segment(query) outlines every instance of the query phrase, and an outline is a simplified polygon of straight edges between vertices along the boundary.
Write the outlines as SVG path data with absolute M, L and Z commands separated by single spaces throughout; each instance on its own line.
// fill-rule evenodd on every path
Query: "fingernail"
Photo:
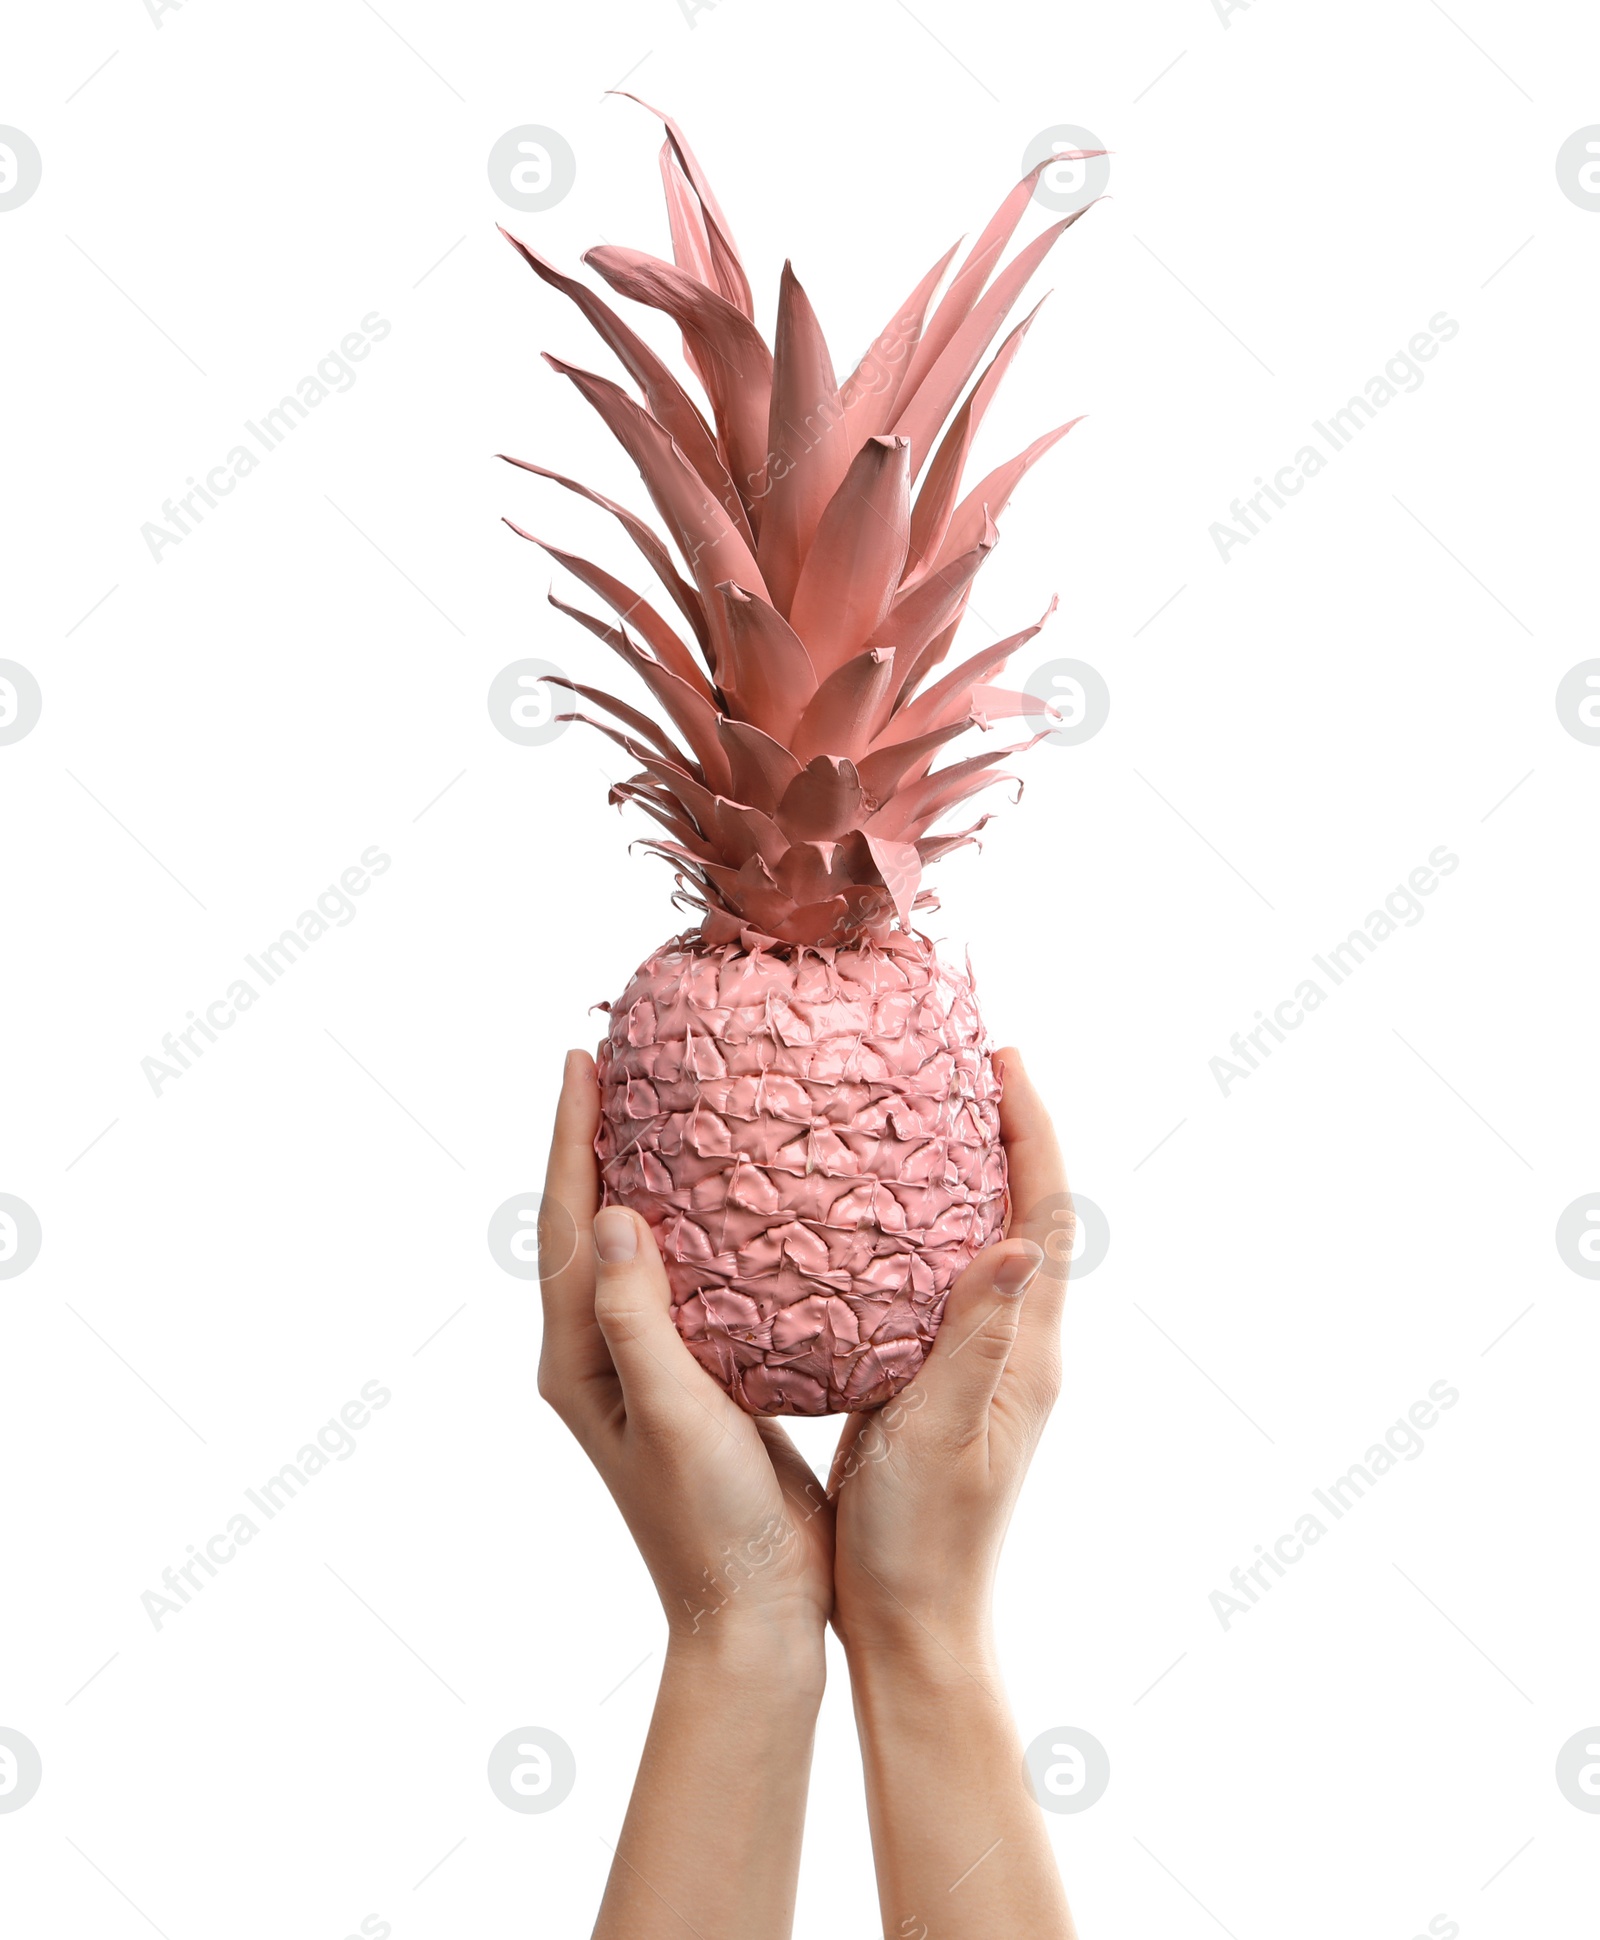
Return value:
M 576 1050 L 570 1049 L 565 1053 L 563 1075 L 563 1082 L 564 1086 L 572 1081 L 575 1071 L 575 1061 L 581 1054 Z
M 597 1256 L 603 1263 L 620 1264 L 630 1262 L 637 1256 L 638 1236 L 633 1216 L 623 1208 L 611 1207 L 602 1209 L 594 1218 L 594 1239 Z
M 1018 1242 L 1027 1249 L 1007 1256 L 996 1267 L 994 1283 L 997 1292 L 1005 1298 L 1019 1298 L 1042 1267 L 1044 1256 L 1042 1250 L 1031 1242 Z

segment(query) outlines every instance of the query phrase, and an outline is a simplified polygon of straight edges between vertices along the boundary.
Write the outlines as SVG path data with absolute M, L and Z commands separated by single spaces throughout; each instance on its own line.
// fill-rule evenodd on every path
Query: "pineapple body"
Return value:
M 650 1221 L 667 1268 L 676 1323 L 695 1356 L 750 1413 L 811 1415 L 878 1408 L 914 1376 L 931 1345 L 950 1285 L 969 1259 L 1003 1234 L 1008 1205 L 1005 1161 L 998 1130 L 999 1079 L 970 978 L 940 961 L 926 938 L 901 932 L 836 948 L 756 947 L 690 932 L 651 954 L 614 1005 L 599 1060 L 603 1112 L 597 1142 L 607 1203 L 627 1204 Z

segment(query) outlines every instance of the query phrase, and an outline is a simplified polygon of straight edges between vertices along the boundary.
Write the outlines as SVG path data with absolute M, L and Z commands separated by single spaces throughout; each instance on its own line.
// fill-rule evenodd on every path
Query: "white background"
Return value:
M 43 718 L 0 756 L 7 942 L 1 1187 L 38 1211 L 44 1250 L 0 1291 L 0 1719 L 40 1748 L 44 1785 L 0 1830 L 8 1932 L 341 1939 L 372 1913 L 411 1937 L 587 1932 L 647 1724 L 663 1630 L 646 1578 L 597 1480 L 533 1390 L 538 1310 L 484 1243 L 490 1212 L 539 1181 L 560 1057 L 675 919 L 666 876 L 603 801 L 612 751 L 581 729 L 529 751 L 495 733 L 484 700 L 495 672 L 530 653 L 598 679 L 603 651 L 543 604 L 551 573 L 499 514 L 623 564 L 605 517 L 490 456 L 531 455 L 643 507 L 639 484 L 537 350 L 609 369 L 578 316 L 494 235 L 501 218 L 565 266 L 601 237 L 665 251 L 652 117 L 602 91 L 621 80 L 680 117 L 720 191 L 769 324 L 779 267 L 791 254 L 846 369 L 925 266 L 998 203 L 1039 130 L 1071 122 L 1114 149 L 1110 196 L 1061 243 L 1035 287 L 1055 290 L 983 435 L 982 470 L 1053 422 L 1090 415 L 1022 487 L 976 602 L 999 632 L 1063 605 L 1018 672 L 1072 654 L 1105 675 L 1113 712 L 1095 740 L 1031 756 L 1027 800 L 942 871 L 937 936 L 972 955 L 995 1036 L 1025 1046 L 1112 1247 L 1070 1300 L 1067 1385 L 1010 1537 L 999 1623 L 1022 1738 L 1071 1723 L 1106 1745 L 1112 1783 L 1092 1810 L 1049 1820 L 1084 1935 L 1409 1938 L 1442 1912 L 1475 1937 L 1590 1931 L 1599 1827 L 1555 1786 L 1558 1747 L 1600 1717 L 1593 1523 L 1600 1290 L 1557 1256 L 1560 1211 L 1597 1188 L 1593 830 L 1600 752 L 1562 730 L 1556 683 L 1593 654 L 1594 323 L 1600 219 L 1560 193 L 1556 151 L 1600 114 L 1593 12 L 1438 4 L 1058 9 L 865 4 L 453 8 L 396 0 L 257 8 L 92 0 L 8 17 L 0 110 L 43 154 L 39 192 L 0 219 L 9 600 L 0 652 L 37 676 Z M 878 1933 L 846 1679 L 837 1663 L 821 1724 L 798 1933 Z M 374 842 L 393 867 L 195 1068 L 154 1096 L 140 1065 Z M 1267 1064 L 1225 1097 L 1207 1066 L 1441 843 L 1460 868 Z M 156 565 L 139 530 L 373 310 L 393 328 L 337 394 Z M 1438 1380 L 1461 1400 L 1287 1578 L 1225 1631 L 1207 1600 Z M 394 1396 L 329 1470 L 158 1632 L 139 1602 L 370 1379 Z M 1441 310 L 1460 334 L 1272 524 L 1223 563 L 1208 532 Z M 489 1746 L 526 1723 L 569 1741 L 579 1781 L 550 1815 L 508 1813 L 484 1781 Z M 559 207 L 519 217 L 490 189 L 488 149 L 524 122 L 560 129 L 579 170 Z

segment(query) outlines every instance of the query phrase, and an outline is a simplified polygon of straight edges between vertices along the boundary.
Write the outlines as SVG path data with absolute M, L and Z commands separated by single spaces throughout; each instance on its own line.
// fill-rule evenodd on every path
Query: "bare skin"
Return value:
M 883 1928 L 895 1940 L 1074 1939 L 1073 1927 L 996 1671 L 988 1611 L 992 1580 L 1011 1509 L 1059 1384 L 1059 1328 L 1066 1273 L 1065 1181 L 1051 1126 L 1015 1052 L 1006 1052 L 1002 1119 L 1016 1211 L 1007 1239 L 978 1256 L 954 1286 L 936 1345 L 912 1386 L 885 1410 L 847 1423 L 825 1492 L 778 1422 L 746 1416 L 689 1354 L 670 1319 L 667 1281 L 648 1223 L 620 1207 L 602 1210 L 593 1142 L 599 1103 L 592 1059 L 569 1052 L 540 1221 L 546 1328 L 538 1384 L 600 1470 L 651 1572 L 667 1618 L 669 1643 L 656 1709 L 594 1935 L 597 1940 L 771 1940 L 791 1932 L 812 1738 L 824 1680 L 824 1630 L 831 1619 L 846 1647 L 860 1729 Z
M 902 1402 L 921 1392 L 922 1406 L 851 1418 L 836 1453 L 835 1625 L 846 1647 L 861 1741 L 884 1933 L 944 1940 L 989 1940 L 997 1933 L 1034 1940 L 1072 1940 L 1074 1929 L 1039 1808 L 1023 1782 L 1022 1754 L 996 1662 L 990 1619 L 992 1581 L 1013 1507 L 1060 1384 L 1059 1336 L 1070 1243 L 1065 1176 L 1050 1121 L 1015 1052 L 1007 1050 L 1002 1118 L 1015 1212 L 1005 1240 L 975 1260 L 953 1287 L 933 1350 Z

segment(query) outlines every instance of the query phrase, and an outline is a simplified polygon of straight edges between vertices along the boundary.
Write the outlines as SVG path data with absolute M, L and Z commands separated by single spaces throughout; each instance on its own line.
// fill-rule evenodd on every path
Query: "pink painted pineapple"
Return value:
M 945 668 L 971 587 L 1018 480 L 1071 426 L 1052 429 L 963 493 L 961 473 L 982 419 L 1032 320 L 1016 325 L 974 383 L 980 359 L 1070 215 L 999 266 L 1040 171 L 1015 186 L 936 302 L 954 248 L 923 277 L 843 383 L 800 283 L 785 265 L 770 349 L 754 323 L 751 290 L 725 218 L 680 130 L 668 119 L 661 163 L 675 261 L 607 244 L 583 258 L 618 294 L 671 316 L 710 413 L 600 297 L 509 238 L 537 275 L 577 303 L 639 391 L 547 357 L 581 391 L 636 465 L 669 541 L 630 511 L 557 473 L 513 459 L 614 514 L 660 583 L 657 604 L 587 560 L 535 539 L 612 612 L 613 622 L 549 597 L 627 663 L 654 705 L 649 712 L 582 683 L 558 682 L 610 718 L 593 721 L 637 767 L 610 795 L 649 814 L 697 926 L 654 950 L 615 1002 L 599 1060 L 604 1109 L 597 1145 L 606 1195 L 650 1220 L 668 1269 L 677 1324 L 697 1359 L 753 1414 L 811 1414 L 877 1408 L 912 1378 L 928 1350 L 953 1278 L 1003 1231 L 1009 1207 L 991 1048 L 968 975 L 940 961 L 914 921 L 937 902 L 921 885 L 924 866 L 971 841 L 987 817 L 950 833 L 937 826 L 1032 740 L 934 765 L 960 735 L 1027 712 L 1047 732 L 1044 704 L 993 683 L 1043 620 Z

